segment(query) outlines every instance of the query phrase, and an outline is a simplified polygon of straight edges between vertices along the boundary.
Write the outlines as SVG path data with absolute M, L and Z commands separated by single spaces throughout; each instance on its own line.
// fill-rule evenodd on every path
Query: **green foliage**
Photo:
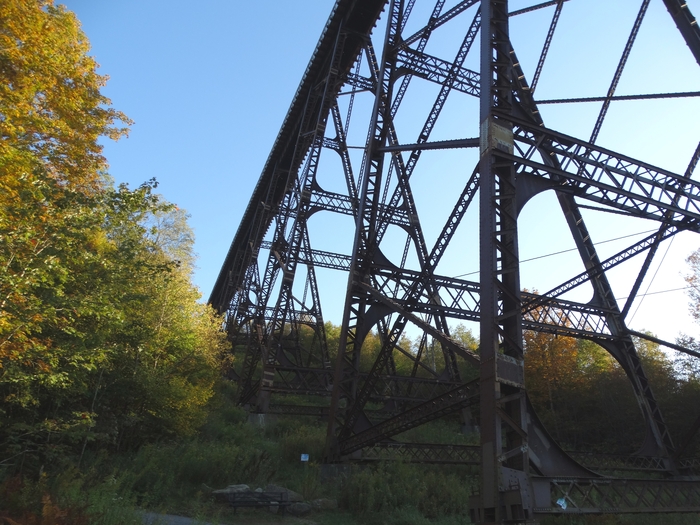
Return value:
M 148 507 L 168 506 L 172 509 L 183 511 L 182 504 L 187 504 L 201 494 L 203 484 L 211 487 L 222 488 L 230 484 L 245 483 L 258 486 L 264 486 L 275 476 L 276 464 L 270 454 L 264 450 L 248 445 L 236 445 L 218 442 L 215 447 L 209 442 L 201 442 L 196 440 L 179 444 L 167 445 L 147 445 L 140 448 L 124 472 L 121 485 L 137 496 L 137 501 L 140 505 Z
M 548 430 L 565 448 L 610 453 L 635 453 L 641 445 L 645 436 L 645 426 L 629 380 L 624 370 L 607 351 L 591 342 L 539 333 L 525 332 L 526 370 L 526 382 L 529 396 L 540 418 Z M 657 344 L 635 337 L 634 342 L 647 377 L 672 435 L 682 437 L 690 427 L 693 418 L 687 418 L 687 407 L 696 406 L 700 403 L 700 383 L 696 372 L 697 362 L 683 358 L 672 360 Z M 689 339 L 683 343 L 693 349 L 694 341 Z
M 120 232 L 130 231 L 138 239 L 139 217 L 167 210 L 147 185 L 134 191 L 111 188 L 104 173 L 107 166 L 98 139 L 105 136 L 114 140 L 127 133 L 117 123 L 130 123 L 123 114 L 109 107 L 109 100 L 99 92 L 106 79 L 96 73 L 97 64 L 87 53 L 90 47 L 73 14 L 49 1 L 10 0 L 0 3 L 0 420 L 0 473 L 21 472 L 19 494 L 34 491 L 34 508 L 27 500 L 28 511 L 47 523 L 67 518 L 60 506 L 43 488 L 41 477 L 34 485 L 26 474 L 37 476 L 41 464 L 62 468 L 70 454 L 79 452 L 86 445 L 102 407 L 96 395 L 116 352 L 120 350 L 115 335 L 124 319 L 120 298 L 129 272 L 137 271 L 144 259 L 133 258 L 139 244 L 121 242 Z
M 191 242 L 158 244 L 169 235 L 191 240 L 191 231 L 181 222 L 182 232 L 162 232 L 152 222 L 178 214 L 174 207 L 161 201 L 148 184 L 132 191 L 123 186 L 87 195 L 48 179 L 31 184 L 38 192 L 27 192 L 15 208 L 43 209 L 44 215 L 33 221 L 2 221 L 8 233 L 0 244 L 0 257 L 4 262 L 0 283 L 4 301 L 0 319 L 0 410 L 7 423 L 1 430 L 0 460 L 18 453 L 37 455 L 48 461 L 89 442 L 102 446 L 131 447 L 168 435 L 191 435 L 206 419 L 205 407 L 219 372 L 218 359 L 224 344 L 219 321 L 207 307 L 198 303 L 199 294 L 190 282 L 190 265 L 181 261 L 191 253 Z M 23 245 L 42 243 L 42 254 L 23 253 Z
M 311 426 L 303 425 L 289 431 L 284 434 L 279 440 L 279 450 L 282 461 L 293 464 L 299 462 L 301 454 L 309 454 L 310 461 L 315 462 L 319 462 L 322 460 L 325 446 L 326 430 L 324 426 Z
M 186 223 L 186 214 L 154 194 L 154 181 L 131 191 L 125 185 L 114 189 L 107 178 L 99 137 L 118 138 L 127 132 L 116 123 L 130 123 L 124 115 L 109 107 L 109 100 L 99 92 L 106 79 L 97 74 L 95 60 L 86 55 L 90 47 L 73 14 L 49 1 L 13 0 L 0 3 L 0 414 L 0 467 L 37 472 L 42 463 L 57 465 L 66 458 L 93 448 L 130 449 L 146 442 L 179 435 L 192 435 L 206 419 L 206 406 L 217 378 L 224 341 L 219 329 L 222 321 L 198 301 L 200 295 L 191 283 L 193 234 Z
M 95 481 L 80 475 L 73 469 L 68 469 L 51 480 L 45 475 L 40 476 L 36 482 L 18 476 L 7 479 L 0 483 L 0 520 L 4 523 L 12 523 L 54 525 L 137 525 L 143 521 L 134 510 L 130 502 L 119 495 L 119 489 L 114 478 Z
M 465 472 L 440 470 L 422 465 L 411 465 L 396 462 L 380 464 L 377 468 L 356 468 L 348 478 L 341 491 L 339 504 L 367 523 L 385 523 L 387 518 L 399 512 L 415 512 L 407 509 L 413 509 L 426 518 L 434 519 L 446 516 L 466 516 L 468 512 L 467 502 L 472 491 L 473 478 L 467 478 Z M 408 521 L 416 524 L 421 521 Z

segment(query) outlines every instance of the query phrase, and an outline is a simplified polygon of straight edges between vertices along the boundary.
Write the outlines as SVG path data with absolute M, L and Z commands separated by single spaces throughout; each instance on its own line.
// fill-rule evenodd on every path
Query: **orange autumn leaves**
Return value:
M 102 137 L 117 139 L 127 133 L 125 126 L 131 123 L 125 115 L 109 106 L 110 102 L 100 91 L 107 79 L 97 73 L 97 63 L 88 54 L 89 44 L 74 15 L 61 6 L 55 7 L 52 2 L 33 0 L 12 0 L 0 3 L 0 123 L 0 177 L 16 176 L 18 168 L 28 175 L 37 169 L 75 187 L 93 187 L 100 184 L 106 165 L 98 139 Z
M 129 447 L 167 435 L 192 433 L 201 423 L 218 374 L 218 358 L 224 346 L 220 320 L 199 300 L 199 292 L 191 283 L 193 237 L 183 212 L 156 195 L 154 179 L 134 190 L 110 184 L 99 139 L 124 137 L 129 120 L 100 93 L 106 78 L 98 74 L 96 61 L 87 55 L 90 46 L 73 13 L 44 0 L 9 0 L 0 2 L 0 420 L 0 462 L 21 452 L 40 466 L 94 443 L 96 447 Z

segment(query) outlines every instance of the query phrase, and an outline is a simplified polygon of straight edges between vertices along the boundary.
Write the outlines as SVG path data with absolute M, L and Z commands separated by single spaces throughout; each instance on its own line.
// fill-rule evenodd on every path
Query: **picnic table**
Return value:
M 228 503 L 234 510 L 234 515 L 238 507 L 278 507 L 280 515 L 285 515 L 286 508 L 292 504 L 288 497 L 287 491 L 264 491 L 260 492 L 252 491 L 243 491 L 239 492 L 231 492 L 226 495 Z

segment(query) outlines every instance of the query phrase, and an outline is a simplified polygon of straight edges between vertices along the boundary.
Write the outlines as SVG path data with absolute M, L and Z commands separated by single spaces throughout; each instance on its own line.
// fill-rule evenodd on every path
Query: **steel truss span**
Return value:
M 473 520 L 480 523 L 527 523 L 549 514 L 700 512 L 699 460 L 685 454 L 700 425 L 696 407 L 686 407 L 692 433 L 676 437 L 668 427 L 634 345 L 633 336 L 663 342 L 627 326 L 674 238 L 697 244 L 700 230 L 700 185 L 693 176 L 700 153 L 696 128 L 678 129 L 699 111 L 700 30 L 685 0 L 641 0 L 611 9 L 607 1 L 445 0 L 337 0 L 293 100 L 227 255 L 209 301 L 224 314 L 237 365 L 230 375 L 238 384 L 238 402 L 254 413 L 304 415 L 328 420 L 326 462 L 392 460 L 479 465 L 482 485 L 470 503 Z M 626 375 L 640 408 L 644 431 L 636 454 L 627 456 L 563 451 L 538 418 L 525 390 L 524 332 L 590 340 L 608 351 Z M 441 417 L 479 433 L 479 446 L 401 443 L 402 434 Z M 541 254 L 572 247 L 576 256 L 562 264 L 543 259 L 534 273 L 520 255 L 533 246 Z M 600 243 L 616 231 L 645 233 L 614 249 L 602 249 Z M 459 322 L 479 334 L 478 350 L 467 343 Z M 652 35 L 653 54 L 643 40 L 661 27 L 665 36 Z M 698 357 L 698 353 L 671 342 L 669 348 Z M 612 471 L 633 473 L 634 479 L 608 477 Z M 329 333 L 328 318 L 341 326 Z

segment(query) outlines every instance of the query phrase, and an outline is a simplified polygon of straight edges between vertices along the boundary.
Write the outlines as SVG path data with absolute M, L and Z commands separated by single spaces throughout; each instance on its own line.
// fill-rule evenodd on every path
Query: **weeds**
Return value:
M 373 466 L 354 466 L 333 481 L 321 481 L 320 468 L 325 441 L 325 426 L 307 418 L 271 418 L 264 428 L 248 424 L 246 412 L 229 405 L 224 396 L 217 398 L 208 421 L 196 437 L 145 446 L 130 454 L 113 455 L 87 451 L 79 470 L 75 459 L 68 458 L 34 480 L 5 472 L 5 479 L 0 478 L 0 522 L 24 525 L 137 525 L 144 519 L 139 508 L 192 516 L 203 521 L 218 522 L 230 516 L 229 509 L 213 502 L 210 491 L 231 484 L 247 483 L 252 488 L 265 486 L 271 482 L 298 492 L 308 501 L 319 498 L 336 499 L 340 508 L 313 515 L 312 519 L 322 525 L 459 525 L 469 523 L 467 503 L 471 494 L 478 488 L 479 478 L 470 467 L 432 466 L 387 461 Z M 601 516 L 544 518 L 542 525 L 688 525 L 697 521 L 696 515 L 644 516 Z M 474 438 L 457 433 L 454 426 L 439 421 L 408 433 L 414 442 L 467 443 Z M 299 461 L 302 453 L 311 456 L 308 463 Z M 266 512 L 255 517 L 264 521 Z
M 139 525 L 142 521 L 130 504 L 118 495 L 114 484 L 106 482 L 95 485 L 87 485 L 84 477 L 75 477 L 75 471 L 67 471 L 50 481 L 48 476 L 42 474 L 36 482 L 16 476 L 4 480 L 0 485 L 0 522 L 21 525 Z
M 429 520 L 448 516 L 465 517 L 468 513 L 467 503 L 472 491 L 472 481 L 456 469 L 446 472 L 422 465 L 414 465 L 399 463 L 385 463 L 376 468 L 355 469 L 348 478 L 342 489 L 339 502 L 341 506 L 366 521 L 378 516 L 390 516 L 413 509 Z
M 183 444 L 163 446 L 149 445 L 140 449 L 124 473 L 124 485 L 137 496 L 139 505 L 150 506 L 179 505 L 184 501 L 192 500 L 203 487 L 221 488 L 230 484 L 241 483 L 264 485 L 272 480 L 276 472 L 276 463 L 268 452 L 251 446 L 243 446 L 220 443 L 194 441 Z

